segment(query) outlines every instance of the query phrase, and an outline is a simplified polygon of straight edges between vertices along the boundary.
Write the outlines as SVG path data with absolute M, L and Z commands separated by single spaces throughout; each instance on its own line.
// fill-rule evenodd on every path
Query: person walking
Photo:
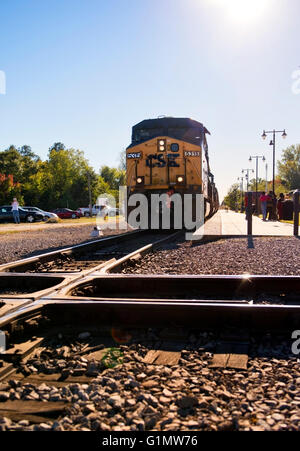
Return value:
M 18 224 L 20 224 L 19 205 L 19 204 L 16 197 L 15 199 L 14 197 L 12 204 L 12 211 L 15 223 Z
M 270 201 L 270 198 L 264 191 L 260 197 L 261 207 L 263 215 L 263 221 L 266 222 L 267 218 L 267 209 L 268 201 Z
M 282 192 L 279 197 L 279 199 L 277 203 L 277 209 L 279 221 L 283 220 L 283 204 L 285 200 L 284 194 Z

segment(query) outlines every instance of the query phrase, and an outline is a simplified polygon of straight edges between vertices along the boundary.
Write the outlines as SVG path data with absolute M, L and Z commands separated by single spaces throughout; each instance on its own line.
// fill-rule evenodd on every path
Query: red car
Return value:
M 61 208 L 53 211 L 60 219 L 74 219 L 79 218 L 83 215 L 80 215 L 78 212 L 65 208 Z

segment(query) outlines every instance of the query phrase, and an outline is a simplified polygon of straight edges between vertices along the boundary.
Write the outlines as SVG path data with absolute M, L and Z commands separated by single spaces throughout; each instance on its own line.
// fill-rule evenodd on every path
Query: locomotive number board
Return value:
M 142 152 L 137 152 L 139 153 L 131 153 L 127 154 L 127 159 L 141 159 L 142 157 Z
M 201 157 L 201 151 L 185 151 L 185 157 Z

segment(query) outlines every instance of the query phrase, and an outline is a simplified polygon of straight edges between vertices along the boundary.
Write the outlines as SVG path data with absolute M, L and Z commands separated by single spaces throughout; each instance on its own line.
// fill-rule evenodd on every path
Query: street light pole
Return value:
M 263 156 L 250 156 L 249 161 L 252 162 L 252 159 L 256 159 L 256 214 L 258 214 L 258 171 L 259 167 L 258 165 L 259 159 L 263 159 L 261 160 L 266 161 L 265 157 Z
M 272 134 L 273 136 L 273 138 L 269 145 L 273 147 L 273 191 L 275 194 L 275 188 L 276 168 L 276 134 L 278 133 L 282 133 L 283 140 L 284 139 L 286 139 L 287 135 L 286 131 L 285 129 L 280 131 L 281 130 L 275 130 L 275 129 L 272 131 L 266 131 L 264 130 L 262 137 L 264 140 L 266 139 L 268 134 Z
M 241 181 L 241 191 L 242 195 L 241 210 L 242 214 L 244 211 L 244 177 L 239 177 L 238 180 Z
M 249 190 L 249 174 L 250 172 L 254 173 L 254 170 L 252 169 L 243 169 L 242 171 L 243 175 L 246 171 L 247 173 L 246 177 L 247 183 L 247 193 Z
M 266 188 L 265 189 L 267 195 L 268 192 L 268 164 L 266 164 Z

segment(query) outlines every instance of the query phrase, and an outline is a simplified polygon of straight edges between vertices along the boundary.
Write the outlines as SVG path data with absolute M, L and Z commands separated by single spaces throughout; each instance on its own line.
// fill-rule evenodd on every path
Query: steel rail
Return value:
M 141 236 L 145 234 L 150 231 L 144 230 L 139 230 L 137 231 L 129 232 L 122 234 L 103 238 L 99 240 L 89 241 L 89 242 L 60 249 L 55 251 L 49 252 L 36 256 L 23 259 L 13 262 L 0 265 L 0 272 L 9 272 L 14 269 L 30 267 L 37 263 L 42 263 L 52 261 L 59 257 L 63 255 L 68 255 L 81 254 L 91 250 L 91 251 L 130 240 L 138 236 Z
M 104 262 L 86 270 L 80 272 L 68 273 L 38 273 L 32 274 L 22 273 L 0 272 L 0 286 L 6 288 L 32 284 L 38 287 L 30 292 L 19 294 L 0 294 L 0 299 L 6 306 L 9 302 L 16 301 L 22 302 L 25 298 L 27 304 L 35 305 L 33 303 L 48 296 L 51 298 L 63 290 L 68 290 L 68 287 L 75 285 L 81 281 L 88 280 L 93 274 L 97 274 L 97 271 L 106 273 L 105 268 L 110 268 L 116 261 L 116 259 L 111 259 L 106 262 Z M 150 232 L 142 230 L 97 241 L 67 248 L 54 252 L 43 254 L 37 257 L 18 261 L 8 265 L 11 268 L 17 268 L 43 261 L 48 261 L 66 253 L 83 252 L 87 250 L 97 250 L 100 246 L 104 248 L 111 245 L 130 241 L 134 238 L 145 235 Z M 129 259 L 134 255 L 143 254 L 150 251 L 156 244 L 164 242 L 176 237 L 179 232 L 175 234 L 167 234 L 167 236 L 143 247 L 138 249 L 134 252 L 127 255 Z M 1 313 L 1 305 L 0 307 L 0 318 L 9 315 L 10 312 Z M 153 236 L 153 230 L 149 233 Z M 17 310 L 14 307 L 13 311 Z
M 131 275 L 115 274 L 127 261 L 144 255 L 163 243 L 178 236 L 177 232 L 138 249 L 117 261 L 111 260 L 76 274 L 24 274 L 0 273 L 0 284 L 4 278 L 21 281 L 35 280 L 39 283 L 55 279 L 58 283 L 45 289 L 27 295 L 9 296 L 0 296 L 4 303 L 14 300 L 27 301 L 26 305 L 22 304 L 19 309 L 9 310 L 2 317 L 0 308 L 0 329 L 19 321 L 23 321 L 37 314 L 43 315 L 63 324 L 71 321 L 78 322 L 86 320 L 91 323 L 131 327 L 144 326 L 173 326 L 203 328 L 231 326 L 244 328 L 273 329 L 291 328 L 293 330 L 300 325 L 300 276 L 252 276 L 248 275 L 216 276 L 212 275 L 196 276 L 182 275 L 178 276 L 168 275 Z M 73 252 L 91 250 L 95 247 L 114 244 L 120 242 L 120 236 L 52 252 L 35 258 L 52 258 L 65 252 Z M 134 238 L 148 232 L 124 234 L 121 241 Z M 269 299 L 268 305 L 258 304 Z M 25 261 L 18 261 L 18 267 Z

